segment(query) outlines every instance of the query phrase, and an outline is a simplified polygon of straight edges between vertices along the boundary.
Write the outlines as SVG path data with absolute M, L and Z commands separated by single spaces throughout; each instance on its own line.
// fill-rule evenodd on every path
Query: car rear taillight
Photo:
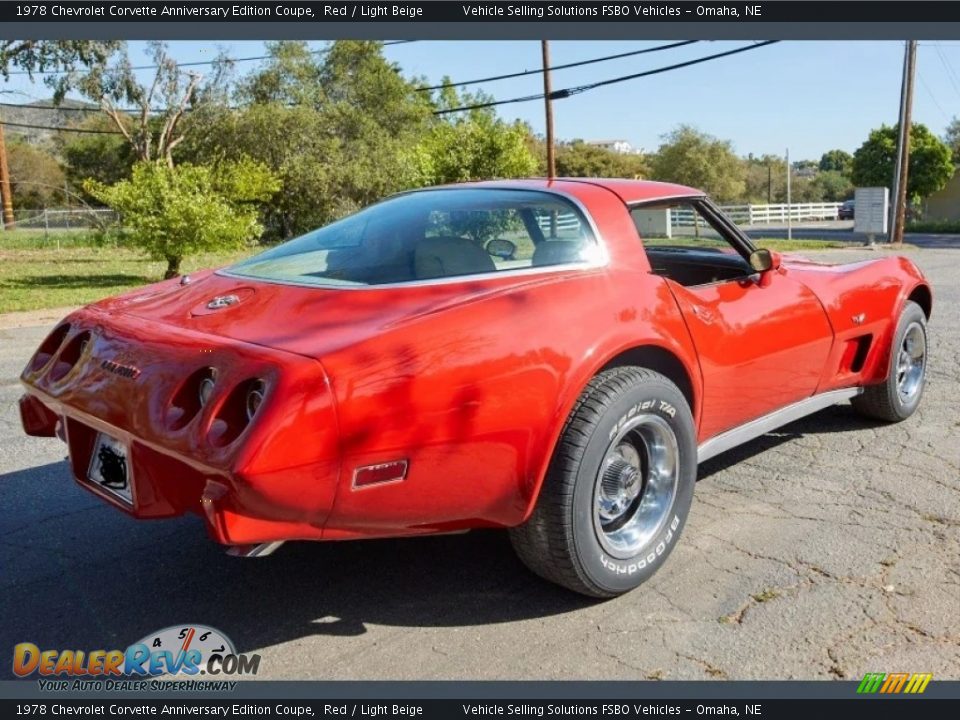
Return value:
M 30 368 L 30 372 L 38 372 L 46 366 L 61 347 L 71 328 L 70 323 L 64 323 L 53 330 L 43 342 L 31 361 Z
M 87 330 L 76 335 L 66 343 L 59 355 L 54 365 L 49 374 L 49 379 L 53 381 L 58 381 L 63 379 L 77 364 L 87 349 L 91 340 L 91 335 Z
M 215 446 L 222 447 L 232 443 L 244 431 L 261 407 L 266 394 L 266 383 L 260 379 L 249 379 L 235 386 L 218 410 L 209 430 L 208 439 Z
M 166 417 L 168 426 L 172 429 L 177 430 L 181 429 L 189 423 L 209 401 L 216 383 L 216 368 L 206 367 L 192 373 L 175 393 L 168 408 Z

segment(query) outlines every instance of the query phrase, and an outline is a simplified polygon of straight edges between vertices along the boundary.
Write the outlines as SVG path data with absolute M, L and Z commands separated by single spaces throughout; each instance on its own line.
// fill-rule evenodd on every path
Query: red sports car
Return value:
M 27 434 L 64 438 L 77 483 L 138 519 L 200 513 L 214 539 L 242 556 L 265 555 L 287 540 L 342 540 L 508 527 L 519 557 L 536 573 L 580 593 L 607 598 L 634 588 L 654 573 L 676 545 L 690 506 L 699 462 L 810 413 L 847 399 L 866 416 L 899 422 L 916 411 L 924 386 L 931 289 L 913 262 L 896 256 L 834 267 L 759 249 L 700 192 L 689 187 L 641 181 L 566 179 L 474 183 L 403 193 L 232 266 L 160 283 L 79 309 L 52 331 L 23 371 L 22 421 Z

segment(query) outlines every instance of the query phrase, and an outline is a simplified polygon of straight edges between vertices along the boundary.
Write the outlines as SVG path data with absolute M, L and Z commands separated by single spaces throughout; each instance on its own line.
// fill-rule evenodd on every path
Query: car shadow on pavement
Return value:
M 288 543 L 267 559 L 228 558 L 220 546 L 207 539 L 203 523 L 196 516 L 158 521 L 136 521 L 88 494 L 70 478 L 66 463 L 54 463 L 0 476 L 0 495 L 6 499 L 0 536 L 0 564 L 5 609 L 0 648 L 28 641 L 47 648 L 120 649 L 163 627 L 187 623 L 208 624 L 229 635 L 241 653 L 312 636 L 357 636 L 366 633 L 368 624 L 410 627 L 472 626 L 546 617 L 575 611 L 595 603 L 534 577 L 516 558 L 503 531 L 477 531 L 460 535 L 357 542 Z

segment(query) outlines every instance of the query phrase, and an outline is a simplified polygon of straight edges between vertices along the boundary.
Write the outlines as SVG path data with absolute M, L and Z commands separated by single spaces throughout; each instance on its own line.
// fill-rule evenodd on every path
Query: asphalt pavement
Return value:
M 240 651 L 260 653 L 262 679 L 639 679 L 795 679 L 859 678 L 866 672 L 933 672 L 934 677 L 960 679 L 960 327 L 960 248 L 909 251 L 935 284 L 928 384 L 920 411 L 905 423 L 887 426 L 862 420 L 847 406 L 836 406 L 702 464 L 689 524 L 675 553 L 651 582 L 622 598 L 602 603 L 581 598 L 533 577 L 514 557 L 504 533 L 489 531 L 433 538 L 320 544 L 290 543 L 266 559 L 228 558 L 195 517 L 138 523 L 79 488 L 69 475 L 60 441 L 24 437 L 17 417 L 18 374 L 50 326 L 0 329 L 0 581 L 3 593 L 0 653 L 26 640 L 45 648 L 119 649 L 160 628 L 183 623 L 206 623 L 230 635 Z M 837 262 L 873 257 L 882 251 L 838 250 L 822 255 Z

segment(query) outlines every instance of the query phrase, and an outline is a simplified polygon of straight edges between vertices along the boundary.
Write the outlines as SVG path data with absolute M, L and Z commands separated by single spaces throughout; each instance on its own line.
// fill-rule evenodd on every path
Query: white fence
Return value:
M 16 229 L 49 230 L 100 229 L 119 225 L 119 214 L 110 209 L 88 208 L 78 209 L 55 209 L 29 210 L 17 212 L 14 217 Z
M 749 225 L 779 223 L 786 223 L 788 219 L 797 221 L 835 220 L 841 203 L 836 202 L 828 203 L 804 203 L 780 204 L 746 205 L 724 205 L 720 207 L 728 217 L 739 225 Z
M 789 218 L 792 222 L 835 220 L 841 203 L 806 203 L 749 205 L 723 205 L 719 206 L 726 216 L 738 225 L 785 224 Z M 694 211 L 689 208 L 672 208 L 671 213 L 671 225 L 675 227 L 686 227 L 694 225 Z M 571 213 L 559 213 L 556 220 L 558 230 L 576 230 L 580 221 Z M 550 220 L 549 216 L 539 216 L 537 220 L 544 231 L 548 231 Z

